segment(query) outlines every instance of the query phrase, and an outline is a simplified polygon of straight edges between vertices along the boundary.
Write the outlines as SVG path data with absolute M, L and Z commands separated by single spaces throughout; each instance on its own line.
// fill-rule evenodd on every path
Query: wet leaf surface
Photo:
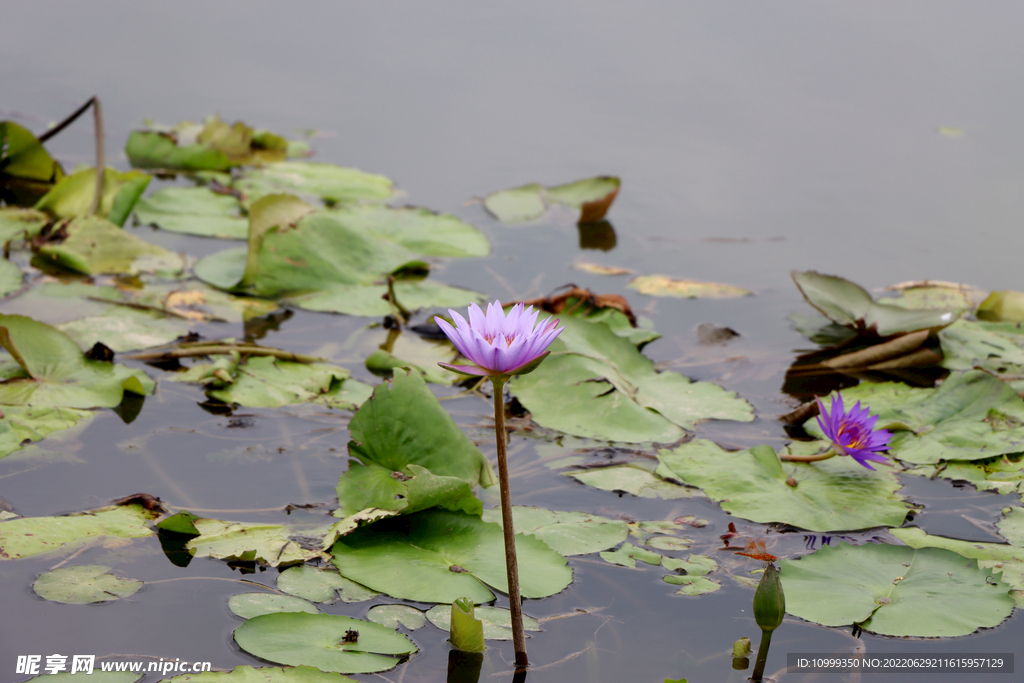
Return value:
M 489 606 L 476 606 L 474 611 L 475 617 L 483 623 L 483 637 L 487 640 L 512 640 L 511 617 L 508 609 Z M 436 627 L 446 631 L 451 630 L 451 606 L 442 604 L 433 607 L 427 611 L 425 616 Z M 523 626 L 525 631 L 541 631 L 540 622 L 524 614 L 523 619 Z
M 174 274 L 181 272 L 184 267 L 182 256 L 147 242 L 101 217 L 78 217 L 59 224 L 55 232 L 64 237 L 43 243 L 36 249 L 39 254 L 70 270 L 86 275 L 155 273 Z
M 88 214 L 94 199 L 96 184 L 96 169 L 88 168 L 60 179 L 48 193 L 41 198 L 34 208 L 58 219 L 71 218 Z M 122 226 L 151 180 L 150 174 L 135 171 L 121 172 L 105 167 L 103 175 L 103 189 L 98 214 L 118 226 Z
M 281 162 L 260 168 L 248 169 L 232 183 L 233 187 L 243 193 L 250 203 L 268 194 L 289 193 L 320 199 L 330 204 L 362 200 L 386 200 L 393 194 L 393 182 L 383 176 L 325 163 L 301 162 Z
M 277 585 L 278 589 L 285 592 L 316 603 L 333 603 L 338 597 L 345 602 L 359 602 L 369 600 L 378 594 L 332 571 L 304 565 L 287 569 L 278 576 Z
M 629 493 L 638 497 L 672 499 L 680 498 L 701 497 L 702 493 L 698 489 L 680 486 L 666 481 L 643 468 L 629 465 L 606 467 L 583 471 L 568 471 L 567 475 L 589 486 L 608 491 Z
M 194 524 L 200 535 L 188 541 L 185 548 L 196 557 L 210 557 L 216 559 L 259 562 L 273 567 L 304 562 L 322 555 L 321 549 L 306 547 L 292 536 L 296 533 L 290 528 L 283 525 L 244 523 L 201 518 L 195 520 Z
M 249 227 L 248 219 L 240 215 L 240 203 L 234 196 L 217 193 L 206 187 L 168 187 L 140 200 L 134 210 L 139 224 L 154 225 L 164 230 L 200 236 L 243 240 L 247 238 Z
M 300 612 L 312 614 L 316 614 L 320 611 L 311 603 L 298 597 L 268 593 L 242 593 L 231 597 L 228 602 L 228 606 L 232 613 L 244 619 L 249 619 L 266 614 L 286 612 Z
M 550 204 L 561 204 L 581 211 L 577 222 L 586 223 L 600 221 L 606 214 L 617 194 L 620 186 L 620 178 L 609 176 L 600 176 L 546 188 L 538 184 L 531 184 L 490 194 L 484 200 L 484 207 L 501 222 L 512 224 L 527 222 L 543 216 Z
M 128 597 L 134 594 L 143 586 L 143 582 L 138 580 L 122 578 L 111 573 L 111 567 L 99 565 L 76 565 L 55 569 L 41 574 L 33 585 L 33 591 L 46 600 L 66 604 L 87 604 L 104 602 Z
M 93 511 L 57 517 L 24 517 L 0 522 L 0 559 L 19 559 L 46 552 L 73 549 L 85 542 L 98 537 L 141 538 L 154 535 L 147 522 L 158 516 L 138 505 L 104 507 Z
M 543 541 L 553 550 L 565 556 L 588 554 L 608 549 L 625 540 L 628 533 L 626 522 L 587 513 L 549 510 L 535 507 L 515 506 L 513 510 L 513 525 L 517 533 L 531 534 Z M 491 508 L 483 512 L 482 520 L 502 525 L 500 508 Z
M 424 627 L 427 622 L 427 616 L 422 611 L 407 605 L 397 604 L 375 605 L 367 612 L 367 619 L 386 627 L 396 629 L 400 626 L 413 630 Z
M 0 423 L 0 457 L 5 457 L 33 442 L 38 441 L 55 432 L 65 430 L 91 418 L 94 414 L 92 411 L 57 407 L 38 407 L 4 406 L 2 410 L 4 419 Z

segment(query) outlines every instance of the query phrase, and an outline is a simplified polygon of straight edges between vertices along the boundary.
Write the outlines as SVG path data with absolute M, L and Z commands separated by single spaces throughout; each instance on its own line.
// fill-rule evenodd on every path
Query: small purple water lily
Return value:
M 875 470 L 868 461 L 891 464 L 889 460 L 877 452 L 888 449 L 891 436 L 887 430 L 874 428 L 879 416 L 870 416 L 868 407 L 861 408 L 859 400 L 847 413 L 844 407 L 841 395 L 836 394 L 831 403 L 831 413 L 827 410 L 820 399 L 816 399 L 819 407 L 820 414 L 817 420 L 826 437 L 832 444 L 837 454 L 850 456 L 869 470 Z
M 457 327 L 438 317 L 434 317 L 437 323 L 463 356 L 474 362 L 476 366 L 453 365 L 446 363 L 439 363 L 442 367 L 463 374 L 481 376 L 509 376 L 529 371 L 548 354 L 545 350 L 564 328 L 556 328 L 559 321 L 549 318 L 536 325 L 539 312 L 518 303 L 511 309 L 506 317 L 499 301 L 488 304 L 486 315 L 476 303 L 471 303 L 468 310 L 469 323 L 456 311 L 448 309 Z

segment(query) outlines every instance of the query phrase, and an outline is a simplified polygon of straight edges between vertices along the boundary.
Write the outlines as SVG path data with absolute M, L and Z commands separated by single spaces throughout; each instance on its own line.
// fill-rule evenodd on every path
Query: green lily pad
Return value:
M 512 640 L 511 619 L 511 614 L 508 609 L 491 606 L 476 606 L 474 611 L 475 617 L 483 623 L 483 635 L 485 640 Z M 446 631 L 451 631 L 451 605 L 440 604 L 433 607 L 426 612 L 426 618 L 436 627 Z M 541 631 L 540 622 L 523 614 L 523 631 Z
M 65 567 L 42 573 L 33 584 L 33 591 L 43 599 L 66 604 L 87 604 L 104 602 L 129 597 L 143 587 L 143 581 L 123 578 L 110 573 L 111 567 L 96 565 L 77 565 Z
M 844 405 L 851 406 L 857 401 L 869 407 L 872 415 L 880 415 L 876 427 L 888 429 L 892 434 L 889 451 L 902 461 L 919 464 L 937 463 L 941 460 L 979 460 L 1003 454 L 1024 451 L 1024 402 L 1016 392 L 999 380 L 981 370 L 952 374 L 936 389 L 914 388 L 898 383 L 863 384 L 842 391 Z M 822 434 L 815 419 L 805 422 L 805 430 L 816 435 Z
M 118 353 L 168 344 L 189 331 L 190 322 L 165 316 L 158 313 L 119 306 L 110 306 L 102 315 L 85 317 L 57 325 L 57 329 L 70 337 L 84 350 L 89 350 L 98 342 L 102 342 L 105 346 Z
M 304 666 L 283 668 L 240 666 L 230 671 L 222 672 L 208 672 L 197 674 L 184 674 L 166 680 L 162 683 L 359 683 L 354 679 L 335 673 L 326 673 L 316 668 Z M 89 683 L 105 683 L 107 682 L 93 680 Z
M 941 637 L 964 636 L 984 627 L 994 627 L 1010 615 L 1015 604 L 1006 584 L 996 580 L 991 569 L 980 569 L 976 561 L 943 549 L 870 544 L 855 547 L 841 542 L 838 546 L 824 546 L 813 554 L 781 562 L 781 577 L 785 592 L 787 611 L 796 616 L 828 626 L 858 625 L 866 631 L 892 636 Z
M 415 630 L 426 625 L 428 617 L 421 611 L 407 605 L 395 604 L 375 605 L 367 612 L 367 619 L 386 627 L 396 629 L 401 625 L 411 630 Z
M 750 404 L 718 386 L 707 382 L 694 382 L 674 371 L 656 372 L 652 361 L 641 354 L 630 341 L 617 335 L 605 324 L 565 316 L 560 319 L 565 329 L 549 348 L 552 354 L 532 373 L 514 378 L 510 383 L 511 391 L 532 414 L 532 419 L 542 426 L 583 437 L 624 442 L 673 442 L 681 438 L 696 422 L 710 419 L 753 420 L 753 410 Z
M 99 537 L 140 538 L 151 536 L 154 532 L 146 524 L 156 516 L 139 505 L 103 507 L 92 511 L 57 517 L 24 517 L 0 522 L 0 559 L 19 559 L 42 553 L 64 549 L 69 550 L 90 539 Z
M 720 583 L 714 580 L 701 576 L 687 576 L 670 574 L 663 577 L 664 582 L 674 585 L 679 585 L 682 587 L 675 593 L 679 595 L 698 596 L 718 591 L 721 587 Z
M 6 186 L 5 190 L 10 190 L 15 201 L 20 204 L 29 204 L 35 201 L 65 175 L 59 163 L 54 160 L 32 132 L 13 121 L 0 121 L 0 183 Z
M 658 472 L 671 475 L 691 485 L 699 487 L 729 513 L 756 522 L 779 522 L 818 532 L 862 529 L 879 526 L 896 526 L 902 524 L 911 507 L 895 493 L 902 487 L 895 473 L 887 470 L 869 471 L 851 459 L 838 457 L 814 463 L 781 463 L 772 447 L 762 446 L 736 452 L 727 452 L 708 440 L 697 439 L 670 450 L 659 450 L 658 457 L 662 464 Z M 796 487 L 786 483 L 789 477 L 796 481 Z
M 241 165 L 268 163 L 285 159 L 288 151 L 288 141 L 267 131 L 255 130 L 241 122 L 226 124 L 215 115 L 206 119 L 202 125 L 184 121 L 171 128 L 158 126 L 156 130 L 137 130 L 130 134 L 125 151 L 132 165 L 138 168 L 153 168 L 174 171 L 222 171 Z
M 322 549 L 308 549 L 302 539 L 293 538 L 293 531 L 289 527 L 280 525 L 231 522 L 204 518 L 195 520 L 194 524 L 200 535 L 189 540 L 184 547 L 195 556 L 218 559 L 261 562 L 273 567 L 304 562 L 322 555 Z
M 112 274 L 126 274 L 131 275 L 156 272 L 179 272 L 185 267 L 181 255 L 147 242 L 101 217 L 89 216 L 70 219 L 54 232 L 67 235 L 62 241 L 47 242 L 38 248 L 38 253 L 71 270 L 87 275 Z
M 860 286 L 840 277 L 820 274 L 814 271 L 792 271 L 791 276 L 807 302 L 835 323 L 861 331 L 871 331 L 882 337 L 925 329 L 941 329 L 958 318 L 956 313 L 938 310 L 918 310 L 890 304 L 883 300 L 875 302 L 869 293 Z
M 513 524 L 517 533 L 531 534 L 543 541 L 553 550 L 565 556 L 589 554 L 613 547 L 626 539 L 628 532 L 626 522 L 581 512 L 554 511 L 536 507 L 513 506 Z M 484 510 L 482 517 L 484 521 L 502 525 L 501 512 L 498 508 Z
M 1000 573 L 1002 581 L 1013 588 L 1012 594 L 1018 606 L 1024 608 L 1024 549 L 1016 546 L 993 543 L 971 542 L 931 535 L 916 527 L 898 528 L 889 532 L 912 548 L 939 548 L 950 551 L 967 558 L 976 559 L 979 569 L 991 569 L 995 573 Z
M 52 220 L 46 213 L 31 208 L 13 207 L 0 207 L 0 244 L 5 244 L 12 240 L 27 239 L 37 234 L 48 223 Z
M 616 492 L 624 492 L 641 497 L 669 499 L 703 497 L 702 492 L 694 488 L 679 486 L 656 476 L 642 467 L 628 464 L 620 466 L 605 467 L 582 471 L 571 471 L 564 473 L 580 482 L 599 489 Z
M 121 403 L 125 391 L 141 395 L 151 394 L 155 384 L 144 372 L 116 364 L 88 359 L 71 338 L 47 325 L 23 316 L 11 315 L 0 315 L 0 343 L 13 357 L 20 367 L 6 374 L 6 380 L 0 383 L 0 405 L 57 406 L 75 408 L 114 407 Z
M 990 322 L 959 320 L 939 332 L 943 356 L 942 366 L 954 370 L 966 370 L 981 368 L 998 377 L 1002 376 L 1017 377 L 1024 375 L 1024 323 L 1002 322 Z M 1019 393 L 1024 390 L 1024 381 L 1011 379 L 1006 382 Z
M 256 617 L 245 622 L 234 631 L 234 639 L 243 650 L 268 661 L 297 666 L 312 666 L 326 672 L 347 673 L 370 673 L 388 670 L 398 664 L 402 657 L 417 651 L 416 646 L 405 636 L 378 624 L 343 616 L 325 614 L 279 613 Z
M 372 391 L 371 387 L 351 378 L 349 371 L 341 367 L 323 363 L 302 363 L 283 360 L 268 356 L 253 356 L 240 361 L 225 356 L 213 364 L 195 364 L 187 371 L 172 377 L 172 381 L 200 383 L 207 387 L 207 395 L 216 400 L 248 407 L 277 407 L 309 402 L 342 409 L 353 409 L 367 399 Z
M 1000 534 L 1005 538 L 1013 545 L 1019 547 L 1024 547 L 1024 508 L 1018 507 L 1008 507 L 1003 510 L 1004 517 L 997 525 Z
M 898 296 L 883 298 L 884 303 L 905 308 L 924 310 L 953 311 L 959 314 L 972 310 L 984 297 L 986 293 L 971 286 L 953 283 L 924 281 L 920 283 L 913 283 L 907 286 L 900 285 L 888 288 L 898 290 Z
M 449 386 L 465 378 L 441 367 L 438 362 L 451 362 L 457 358 L 457 352 L 448 340 L 429 340 L 413 334 L 401 334 L 391 341 L 391 350 L 377 349 L 365 359 L 366 368 L 376 375 L 384 377 L 392 377 L 396 368 L 410 368 L 420 374 L 427 382 Z
M 703 576 L 718 569 L 718 562 L 711 557 L 703 555 L 695 554 L 689 556 L 685 559 L 665 557 L 662 561 L 662 564 L 666 569 L 676 571 L 683 571 L 686 575 L 694 577 Z M 669 583 L 674 583 L 674 581 L 669 581 Z
M 140 199 L 135 208 L 136 219 L 143 225 L 151 224 L 168 231 L 207 237 L 230 239 L 246 239 L 249 231 L 248 219 L 240 215 L 240 203 L 234 196 L 217 193 L 206 187 L 171 187 L 162 189 L 150 196 Z
M 997 291 L 991 293 L 978 307 L 976 315 L 980 320 L 1000 322 L 1024 322 L 1024 293 L 1013 291 Z
M 641 548 L 628 543 L 624 543 L 619 548 L 613 551 L 600 552 L 600 557 L 611 564 L 615 564 L 631 568 L 636 568 L 636 560 L 640 560 L 646 564 L 653 565 L 660 565 L 664 557 L 658 553 Z
M 278 575 L 277 588 L 282 591 L 316 603 L 333 603 L 339 596 L 346 603 L 365 601 L 377 596 L 377 592 L 368 589 L 332 571 L 304 565 L 290 568 Z
M 423 208 L 409 207 L 395 208 L 377 204 L 344 204 L 333 212 L 344 224 L 352 226 L 402 245 L 414 252 L 428 256 L 451 257 L 479 257 L 488 255 L 490 248 L 489 242 L 480 230 L 449 214 L 438 214 Z
M 3 297 L 16 291 L 22 287 L 24 277 L 20 267 L 16 264 L 6 259 L 0 259 L 0 297 Z
M 680 551 L 688 549 L 692 543 L 690 539 L 671 536 L 653 536 L 646 541 L 645 545 L 659 550 L 674 551 Z
M 314 614 L 320 613 L 315 605 L 306 600 L 292 596 L 267 593 L 258 593 L 252 592 L 231 596 L 228 603 L 229 608 L 235 615 L 245 619 L 249 619 L 266 614 L 289 612 L 300 612 Z
M 980 490 L 991 490 L 1000 494 L 1019 493 L 1024 494 L 1024 457 L 1020 454 L 1010 454 L 988 459 L 973 461 L 945 461 L 937 465 L 927 465 L 911 466 L 903 471 L 907 474 L 929 477 L 939 477 L 953 481 L 966 481 Z
M 45 212 L 58 219 L 70 218 L 87 214 L 91 207 L 94 198 L 96 185 L 96 171 L 93 167 L 76 172 L 63 178 L 55 184 L 53 188 L 37 202 L 34 208 Z M 103 175 L 103 189 L 98 214 L 117 226 L 122 226 L 152 178 L 149 174 L 138 171 L 121 172 L 105 167 Z
M 2 409 L 3 419 L 0 423 L 0 459 L 22 448 L 29 443 L 41 440 L 51 433 L 67 429 L 89 419 L 94 415 L 93 411 L 48 406 L 43 407 L 4 406 Z
M 429 510 L 412 515 L 385 520 L 357 530 L 341 538 L 332 548 L 333 562 L 344 575 L 369 587 L 397 598 L 426 602 L 450 603 L 461 597 L 467 597 L 477 603 L 490 602 L 494 597 L 488 586 L 507 591 L 502 530 L 498 525 L 486 523 L 474 516 L 441 510 Z M 545 597 L 562 591 L 572 581 L 572 572 L 564 558 L 535 537 L 517 534 L 516 539 L 522 595 L 527 598 Z
M 603 218 L 617 195 L 620 185 L 620 179 L 612 176 L 599 176 L 557 186 L 545 188 L 537 183 L 491 193 L 484 200 L 484 207 L 500 221 L 511 224 L 526 222 L 541 217 L 549 204 L 560 204 L 580 210 L 579 223 L 595 222 Z
M 382 317 L 391 313 L 392 309 L 383 297 L 388 291 L 387 284 L 367 284 L 363 285 L 333 285 L 313 292 L 291 296 L 284 299 L 286 303 L 311 311 L 328 312 L 367 317 Z M 473 302 L 483 302 L 486 296 L 478 292 L 430 281 L 399 281 L 394 284 L 395 297 L 407 309 L 413 311 L 426 308 L 462 308 Z
M 245 171 L 232 184 L 234 188 L 242 192 L 250 203 L 268 194 L 289 193 L 320 198 L 329 204 L 362 200 L 386 200 L 393 194 L 393 182 L 383 176 L 325 163 L 295 162 L 281 162 Z
M 627 286 L 643 294 L 654 296 L 685 298 L 732 298 L 752 295 L 753 292 L 731 285 L 718 283 L 681 280 L 658 275 L 639 276 L 630 280 Z
M 526 222 L 540 217 L 546 210 L 546 206 L 542 198 L 543 187 L 537 184 L 531 184 L 520 187 L 496 192 L 489 195 L 484 199 L 484 207 L 500 221 L 512 224 Z
M 434 506 L 479 515 L 483 504 L 474 496 L 470 482 L 453 476 L 438 476 L 423 467 L 410 463 L 401 471 L 393 471 L 375 464 L 364 465 L 353 459 L 348 470 L 340 478 L 337 490 L 340 507 L 334 514 L 339 517 L 348 517 L 366 510 L 390 513 L 377 515 L 376 519 L 401 514 L 411 514 Z

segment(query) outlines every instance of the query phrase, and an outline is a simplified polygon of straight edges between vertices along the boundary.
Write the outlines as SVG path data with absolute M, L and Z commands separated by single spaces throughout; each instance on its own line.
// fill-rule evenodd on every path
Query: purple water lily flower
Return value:
M 891 464 L 889 460 L 877 452 L 888 449 L 891 436 L 889 432 L 883 429 L 875 430 L 874 426 L 878 420 L 878 416 L 870 416 L 868 407 L 861 408 L 859 400 L 849 412 L 845 411 L 841 395 L 836 394 L 831 405 L 831 414 L 817 398 L 820 414 L 817 420 L 826 437 L 832 444 L 837 454 L 851 456 L 860 464 L 872 471 L 876 470 L 867 461 Z
M 549 318 L 536 326 L 539 311 L 534 311 L 532 306 L 524 309 L 523 303 L 515 304 L 506 317 L 499 301 L 488 304 L 486 315 L 476 303 L 471 303 L 468 310 L 469 323 L 456 311 L 448 309 L 457 327 L 438 317 L 434 317 L 438 324 L 462 355 L 474 362 L 478 366 L 463 366 L 444 363 L 438 363 L 447 369 L 464 374 L 483 376 L 509 376 L 526 371 L 546 355 L 546 349 L 565 327 L 556 328 L 559 321 Z

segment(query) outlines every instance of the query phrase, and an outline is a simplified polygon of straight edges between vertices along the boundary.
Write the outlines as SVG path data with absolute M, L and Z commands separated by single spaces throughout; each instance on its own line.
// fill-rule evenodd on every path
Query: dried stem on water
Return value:
M 503 389 L 507 378 L 492 377 L 494 396 L 495 428 L 498 463 L 498 469 L 508 588 L 516 667 L 527 667 L 528 663 L 522 617 L 521 598 L 519 583 L 508 469 L 506 444 L 507 436 L 504 420 Z

